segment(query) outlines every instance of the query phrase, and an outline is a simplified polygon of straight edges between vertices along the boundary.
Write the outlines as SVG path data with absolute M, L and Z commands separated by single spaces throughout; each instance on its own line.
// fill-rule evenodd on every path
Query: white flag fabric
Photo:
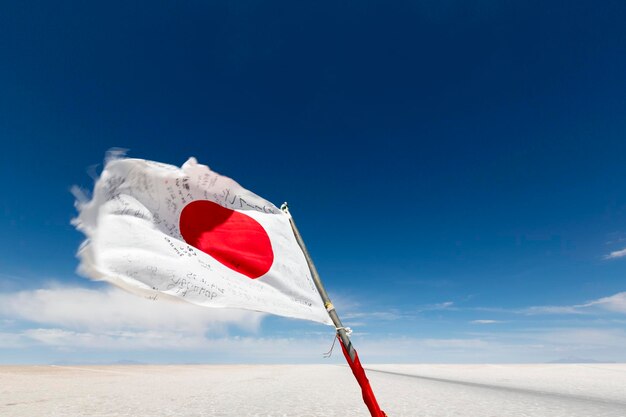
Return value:
M 79 214 L 74 224 L 87 236 L 78 253 L 81 262 L 79 271 L 93 279 L 106 281 L 133 292 L 152 297 L 176 297 L 201 306 L 249 309 L 278 315 L 332 324 L 313 281 L 306 261 L 290 227 L 290 216 L 266 200 L 243 188 L 233 180 L 218 174 L 191 158 L 180 168 L 170 165 L 140 159 L 118 158 L 107 162 L 95 186 L 91 201 L 77 203 Z

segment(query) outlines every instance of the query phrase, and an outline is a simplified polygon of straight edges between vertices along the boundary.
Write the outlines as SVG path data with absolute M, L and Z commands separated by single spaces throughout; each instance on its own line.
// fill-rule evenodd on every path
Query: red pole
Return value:
M 372 417 L 387 417 L 387 415 L 380 409 L 364 370 L 361 364 L 356 350 L 354 350 L 354 360 L 352 360 L 342 340 L 338 335 L 337 337 L 341 345 L 344 356 L 361 388 L 363 400 L 365 403 Z

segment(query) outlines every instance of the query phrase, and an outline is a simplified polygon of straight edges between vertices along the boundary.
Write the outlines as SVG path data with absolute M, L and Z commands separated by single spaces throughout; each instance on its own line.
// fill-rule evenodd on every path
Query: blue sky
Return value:
M 181 165 L 190 155 L 276 204 L 287 201 L 341 316 L 355 331 L 353 338 L 364 362 L 542 362 L 566 358 L 626 361 L 626 117 L 626 7 L 622 1 L 514 2 L 323 2 L 319 3 L 195 1 L 156 5 L 152 2 L 22 2 L 0 4 L 0 166 L 4 191 L 0 203 L 0 363 L 105 362 L 128 360 L 147 362 L 320 362 L 334 335 L 325 326 L 253 313 L 150 304 L 77 275 L 75 252 L 83 237 L 69 224 L 75 213 L 70 186 L 90 187 L 108 148 L 127 147 L 130 156 Z

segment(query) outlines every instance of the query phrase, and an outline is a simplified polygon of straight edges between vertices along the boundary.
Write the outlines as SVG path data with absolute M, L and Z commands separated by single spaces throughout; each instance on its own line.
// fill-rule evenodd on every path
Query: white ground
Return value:
M 208 365 L 156 366 L 131 365 L 127 366 L 27 366 L 0 366 L 0 417 L 73 416 L 221 416 L 225 417 L 266 416 L 330 417 L 335 416 L 368 416 L 357 385 L 347 367 L 328 365 L 265 365 L 212 366 Z M 368 375 L 381 405 L 390 417 L 416 417 L 421 416 L 497 417 L 518 416 L 575 417 L 626 416 L 626 364 L 580 365 L 370 365 Z

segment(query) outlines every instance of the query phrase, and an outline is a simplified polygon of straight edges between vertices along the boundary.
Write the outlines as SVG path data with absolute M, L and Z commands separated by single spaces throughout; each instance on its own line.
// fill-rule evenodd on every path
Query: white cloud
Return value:
M 369 319 L 385 321 L 394 321 L 405 317 L 403 314 L 396 310 L 391 310 L 389 311 L 358 312 L 352 313 L 342 314 L 342 319 L 350 320 L 355 319 Z
M 228 330 L 232 326 L 255 333 L 259 330 L 264 314 L 243 310 L 215 309 L 196 306 L 188 303 L 165 300 L 149 300 L 112 287 L 96 290 L 77 287 L 51 287 L 34 290 L 0 293 L 0 323 L 4 323 L 4 329 L 0 329 L 0 349 L 19 349 L 26 352 L 30 349 L 42 349 L 70 355 L 71 360 L 79 361 L 86 355 L 96 353 L 104 358 L 111 357 L 135 357 L 141 360 L 145 352 L 161 352 L 173 362 L 188 361 L 190 357 L 211 361 L 219 360 L 251 362 L 312 361 L 320 360 L 323 352 L 327 351 L 333 339 L 332 332 L 318 336 L 307 336 L 295 338 L 266 338 L 253 335 L 246 337 L 230 336 Z M 30 360 L 38 361 L 31 352 Z
M 604 256 L 604 259 L 615 259 L 620 258 L 626 256 L 626 247 L 625 249 L 614 251 Z
M 454 302 L 449 301 L 421 306 L 408 310 L 402 310 L 395 308 L 379 311 L 364 311 L 360 309 L 360 304 L 353 302 L 348 302 L 349 310 L 344 310 L 344 305 L 340 305 L 341 309 L 341 318 L 346 321 L 350 326 L 359 327 L 366 327 L 370 321 L 385 321 L 412 320 L 417 318 L 418 314 L 431 311 L 454 310 Z M 343 298 L 344 301 L 349 301 L 349 299 Z M 337 302 L 333 304 L 339 305 Z
M 594 306 L 602 308 L 609 311 L 621 313 L 626 313 L 626 292 L 621 292 L 611 296 L 598 299 L 599 300 L 592 301 L 582 306 L 583 307 L 590 307 Z
M 500 323 L 502 322 L 498 320 L 484 319 L 477 319 L 479 320 L 474 320 L 469 323 L 476 324 L 491 324 Z
M 459 349 L 470 350 L 487 348 L 489 346 L 489 342 L 478 338 L 470 338 L 448 339 L 443 338 L 441 339 L 425 339 L 419 340 L 417 344 L 427 348 L 444 349 Z
M 621 292 L 611 296 L 605 297 L 582 304 L 566 306 L 534 306 L 519 310 L 519 313 L 531 315 L 550 314 L 587 314 L 596 313 L 600 310 L 618 313 L 622 313 L 626 314 L 626 292 Z
M 197 361 L 252 363 L 289 363 L 306 362 L 343 363 L 343 358 L 337 345 L 332 359 L 322 360 L 322 353 L 328 350 L 332 341 L 331 335 L 304 335 L 300 337 L 208 337 L 201 335 L 186 335 L 171 331 L 113 331 L 100 333 L 40 328 L 25 330 L 18 334 L 0 334 L 0 348 L 48 348 L 64 354 L 69 360 L 80 361 L 84 354 L 97 354 L 100 361 L 105 361 L 109 358 L 133 358 L 140 361 L 152 361 L 156 352 L 162 351 L 166 362 L 183 363 Z M 626 351 L 622 348 L 626 343 L 626 331 L 618 329 L 567 328 L 521 330 L 448 338 L 418 338 L 409 336 L 360 334 L 353 337 L 355 345 L 364 364 L 385 363 L 462 363 L 545 362 L 564 357 L 581 357 L 601 360 L 626 361 Z
M 226 360 L 246 363 L 261 362 L 280 362 L 284 363 L 305 362 L 319 362 L 332 343 L 332 333 L 323 337 L 276 337 L 230 336 L 212 337 L 196 334 L 184 334 L 172 331 L 114 331 L 98 333 L 73 331 L 59 328 L 36 328 L 14 333 L 0 333 L 0 349 L 19 349 L 26 350 L 33 347 L 52 349 L 57 352 L 67 352 L 69 361 L 80 362 L 84 354 L 96 353 L 103 358 L 110 357 L 109 352 L 116 357 L 134 357 L 141 361 L 144 357 L 149 359 L 154 352 L 163 352 L 168 362 L 186 362 L 194 358 L 206 361 Z M 341 362 L 341 351 L 331 362 Z
M 492 363 L 515 362 L 543 362 L 553 359 L 554 355 L 532 340 L 512 340 L 506 335 L 487 335 L 478 337 L 440 338 L 426 338 L 422 339 L 410 337 L 390 338 L 360 338 L 354 343 L 364 364 L 385 363 Z
M 454 301 L 446 301 L 444 302 L 418 307 L 417 312 L 435 311 L 452 309 L 454 305 Z
M 216 332 L 225 330 L 227 326 L 234 325 L 249 331 L 256 331 L 259 327 L 263 314 L 241 310 L 215 309 L 196 306 L 188 303 L 165 300 L 148 300 L 112 287 L 101 290 L 97 290 L 75 287 L 57 287 L 6 293 L 0 293 L 0 317 L 12 320 L 16 319 L 51 326 L 59 326 L 66 329 L 95 332 L 119 331 L 127 329 L 146 331 L 150 330 L 169 331 L 200 334 L 210 330 Z
M 228 335 L 229 325 L 255 332 L 259 328 L 263 315 L 239 310 L 208 309 L 181 302 L 151 301 L 111 288 L 97 290 L 73 287 L 51 287 L 43 289 L 0 293 L 0 349 L 19 349 L 34 357 L 44 350 L 79 359 L 95 353 L 100 358 L 133 358 L 150 361 L 160 358 L 173 362 L 201 361 L 262 362 L 292 363 L 297 362 L 322 362 L 321 354 L 328 350 L 333 340 L 332 331 L 315 334 L 298 334 L 293 337 L 233 337 Z M 541 362 L 571 356 L 613 360 L 625 360 L 626 331 L 618 329 L 578 328 L 549 328 L 509 331 L 504 326 L 487 326 L 502 321 L 485 318 L 471 321 L 472 325 L 483 325 L 472 334 L 453 332 L 439 338 L 431 337 L 418 338 L 408 335 L 355 333 L 353 338 L 361 356 L 366 363 L 399 362 Z M 604 311 L 626 313 L 626 291 L 574 306 L 539 306 L 514 312 L 526 314 L 575 314 Z M 368 313 L 354 312 L 352 317 L 384 320 L 410 320 L 404 312 L 391 309 Z M 452 301 L 426 306 L 425 310 L 455 309 Z M 341 363 L 342 356 L 336 345 L 336 353 L 330 362 Z
M 577 349 L 593 347 L 617 347 L 621 348 L 626 345 L 626 332 L 622 329 L 607 329 L 585 328 L 576 328 L 572 329 L 551 329 L 550 331 L 536 332 L 533 337 L 544 342 L 558 346 L 566 346 L 571 349 Z
M 180 350 L 199 349 L 207 345 L 207 339 L 199 334 L 187 334 L 171 331 L 114 331 L 98 333 L 92 332 L 79 332 L 57 328 L 38 328 L 25 330 L 19 334 L 22 344 L 27 345 L 33 343 L 68 350 L 142 350 L 146 349 L 157 350 Z
M 557 314 L 586 314 L 587 312 L 582 309 L 585 305 L 575 305 L 573 306 L 534 306 L 522 309 L 519 312 L 523 314 L 532 315 Z

